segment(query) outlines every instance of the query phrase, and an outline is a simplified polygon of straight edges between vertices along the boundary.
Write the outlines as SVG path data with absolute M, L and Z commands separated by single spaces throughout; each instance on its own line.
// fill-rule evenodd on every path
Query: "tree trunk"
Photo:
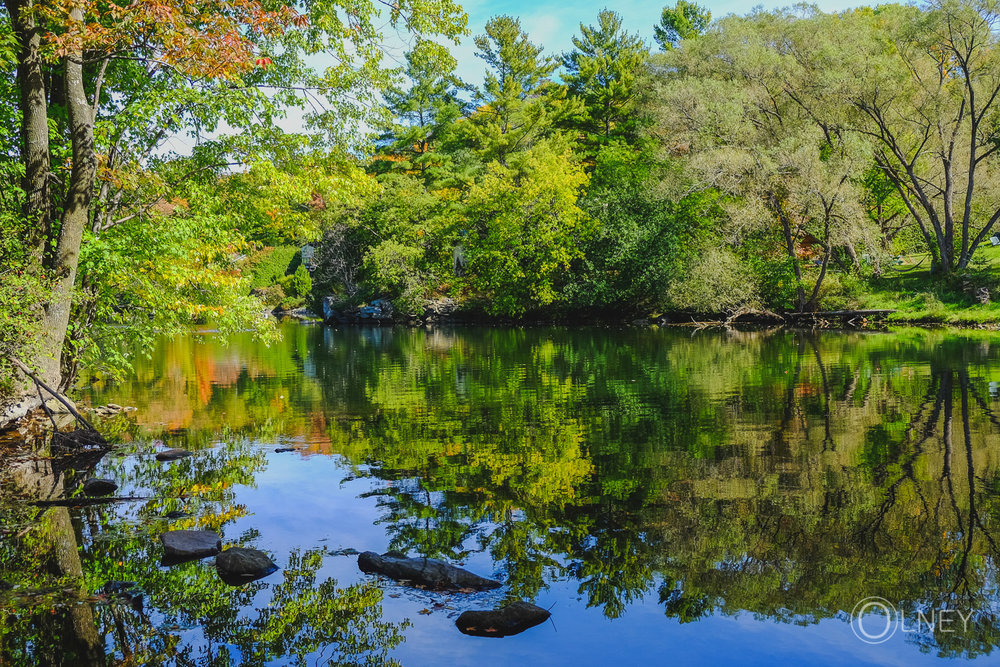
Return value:
M 42 31 L 37 25 L 33 13 L 33 0 L 4 0 L 19 47 L 17 70 L 18 103 L 21 114 L 21 160 L 25 167 L 22 185 L 24 196 L 22 215 L 30 224 L 23 239 L 30 256 L 28 270 L 37 273 L 43 272 L 45 256 L 49 250 L 51 227 L 51 202 L 48 184 L 50 176 L 47 103 L 41 47 Z M 25 415 L 40 404 L 32 383 L 21 375 L 21 383 L 13 396 L 0 397 L 0 426 Z M 59 367 L 51 365 L 46 369 L 48 380 L 57 380 L 58 376 L 51 375 Z M 35 359 L 36 368 L 40 366 Z
M 47 107 L 41 47 L 41 33 L 32 14 L 32 0 L 6 0 L 6 6 L 21 48 L 18 56 L 17 81 L 22 119 L 20 130 L 25 171 L 23 182 L 24 197 L 23 214 L 26 220 L 34 223 L 28 229 L 28 235 L 25 241 L 32 258 L 32 270 L 40 270 L 49 238 L 50 226 L 50 201 L 48 183 L 50 172 Z
M 68 329 L 83 233 L 88 223 L 97 163 L 94 141 L 94 128 L 93 111 L 86 94 L 81 53 L 75 53 L 65 58 L 65 93 L 69 128 L 72 144 L 72 169 L 59 237 L 51 268 L 55 280 L 50 300 L 45 309 L 42 351 L 37 361 L 42 378 L 59 386 L 61 353 Z M 70 10 L 71 21 L 82 21 L 82 11 L 77 7 Z

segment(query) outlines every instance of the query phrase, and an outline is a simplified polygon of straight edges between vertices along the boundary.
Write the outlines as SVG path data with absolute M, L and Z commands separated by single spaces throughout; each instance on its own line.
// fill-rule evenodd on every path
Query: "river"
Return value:
M 1000 591 L 1000 334 L 986 332 L 910 329 L 881 332 L 744 331 L 622 328 L 338 328 L 288 323 L 269 347 L 248 335 L 221 341 L 208 332 L 162 341 L 123 383 L 92 379 L 76 393 L 81 404 L 136 406 L 102 425 L 119 445 L 87 472 L 73 473 L 44 458 L 22 462 L 18 493 L 60 497 L 85 475 L 113 479 L 130 502 L 35 511 L 8 497 L 0 540 L 0 593 L 0 664 L 242 664 L 565 665 L 652 664 L 925 664 L 950 659 L 994 662 L 1000 640 Z M 226 544 L 261 548 L 282 568 L 268 577 L 237 588 L 220 582 L 210 559 L 163 567 L 158 536 L 167 529 L 216 529 Z M 368 550 L 439 558 L 504 583 L 487 593 L 433 592 L 361 573 L 356 553 Z M 552 611 L 550 621 L 503 639 L 465 636 L 454 625 L 459 612 L 527 600 Z M 142 608 L 102 591 L 109 581 L 128 582 L 143 594 Z M 195 455 L 172 463 L 156 462 L 154 452 L 165 447 L 187 448 Z M 881 599 L 857 619 L 851 612 L 872 596 Z M 171 510 L 190 516 L 165 520 Z

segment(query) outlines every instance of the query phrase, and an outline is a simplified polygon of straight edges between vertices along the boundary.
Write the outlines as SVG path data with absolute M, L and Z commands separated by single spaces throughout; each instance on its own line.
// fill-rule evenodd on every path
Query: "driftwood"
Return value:
M 8 354 L 7 359 L 19 370 L 30 378 L 38 392 L 38 397 L 42 402 L 42 408 L 52 422 L 52 426 L 58 434 L 60 429 L 55 428 L 56 424 L 51 411 L 46 407 L 42 389 L 50 393 L 54 399 L 62 403 L 73 417 L 85 427 L 87 444 L 101 445 L 106 444 L 103 437 L 91 423 L 85 419 L 67 398 L 45 383 L 18 359 Z M 67 444 L 74 444 L 72 438 L 67 438 Z

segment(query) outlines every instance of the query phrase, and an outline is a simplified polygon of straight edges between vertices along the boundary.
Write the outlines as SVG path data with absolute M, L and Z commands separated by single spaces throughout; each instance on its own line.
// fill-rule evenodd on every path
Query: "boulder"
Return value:
M 110 494 L 118 489 L 118 485 L 111 480 L 100 478 L 89 478 L 83 484 L 83 492 L 89 496 L 105 496 Z
M 378 299 L 371 302 L 369 305 L 360 307 L 357 311 L 357 318 L 379 321 L 391 321 L 394 316 L 394 309 L 392 305 L 389 301 L 382 299 Z
M 453 299 L 445 297 L 437 299 L 429 300 L 425 303 L 424 317 L 432 321 L 447 319 L 453 316 L 458 309 L 458 303 Z
M 485 637 L 503 637 L 518 634 L 530 628 L 542 623 L 550 617 L 550 611 L 530 603 L 524 602 L 515 602 L 496 610 L 480 610 L 463 612 L 456 621 L 456 625 L 463 634 Z
M 192 452 L 182 449 L 176 448 L 172 448 L 157 453 L 155 458 L 159 461 L 172 461 L 192 455 Z
M 55 398 L 50 398 L 45 403 L 45 407 L 51 412 L 55 414 L 71 413 L 71 410 L 61 401 Z M 65 400 L 76 410 L 76 406 L 71 400 L 67 399 Z
M 215 555 L 221 551 L 221 537 L 213 531 L 203 530 L 175 530 L 163 533 L 160 538 L 164 548 L 164 564 L 168 565 Z
M 363 572 L 380 574 L 396 580 L 400 580 L 433 589 L 470 589 L 478 591 L 494 589 L 500 587 L 500 582 L 482 577 L 463 569 L 436 559 L 420 558 L 409 558 L 397 552 L 391 552 L 381 555 L 370 551 L 359 554 L 358 565 Z
M 336 296 L 328 296 L 323 298 L 322 303 L 322 315 L 325 322 L 329 324 L 334 323 L 342 323 L 347 320 L 341 312 L 341 308 L 343 303 L 343 298 Z
M 280 312 L 281 316 L 293 319 L 305 321 L 319 320 L 320 318 L 309 308 L 302 307 Z
M 216 568 L 221 580 L 230 585 L 238 585 L 254 581 L 272 574 L 280 568 L 264 553 L 256 549 L 239 547 L 232 547 L 216 555 Z

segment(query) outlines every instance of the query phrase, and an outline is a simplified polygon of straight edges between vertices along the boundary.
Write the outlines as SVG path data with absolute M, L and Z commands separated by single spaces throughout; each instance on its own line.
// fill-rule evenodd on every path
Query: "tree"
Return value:
M 569 88 L 569 93 L 583 101 L 585 112 L 582 122 L 574 123 L 590 135 L 595 135 L 605 144 L 613 137 L 630 138 L 637 126 L 635 115 L 638 82 L 648 54 L 645 46 L 639 36 L 623 32 L 621 15 L 605 9 L 599 15 L 597 27 L 580 25 L 581 36 L 572 38 L 575 50 L 562 56 L 562 63 L 567 71 L 563 78 Z
M 673 7 L 663 7 L 660 24 L 654 26 L 654 38 L 664 51 L 668 51 L 677 47 L 680 41 L 697 37 L 705 31 L 711 22 L 711 11 L 687 0 L 678 0 Z
M 40 310 L 42 336 L 30 362 L 48 384 L 59 384 L 61 353 L 71 321 L 82 246 L 86 237 L 113 233 L 114 227 L 136 218 L 145 219 L 173 183 L 154 184 L 149 172 L 163 143 L 172 133 L 215 131 L 223 121 L 235 128 L 254 129 L 245 135 L 205 142 L 206 148 L 195 151 L 192 173 L 224 167 L 266 147 L 274 137 L 274 121 L 286 104 L 301 106 L 309 102 L 320 110 L 309 116 L 311 126 L 335 146 L 351 133 L 352 121 L 360 121 L 368 101 L 390 78 L 381 64 L 380 34 L 376 26 L 385 21 L 411 30 L 454 37 L 464 31 L 465 17 L 453 3 L 416 0 L 394 4 L 385 12 L 330 0 L 310 4 L 302 13 L 285 5 L 219 0 L 207 3 L 128 3 L 97 6 L 71 2 L 69 9 L 30 0 L 5 0 L 5 25 L 20 45 L 16 56 L 21 132 L 18 146 L 5 146 L 3 154 L 23 166 L 21 217 L 28 223 L 19 238 L 28 255 L 27 272 L 50 277 L 52 291 Z M 336 55 L 338 64 L 318 74 L 304 62 L 307 56 L 322 51 Z M 7 401 L 0 409 L 0 421 L 24 412 L 31 402 L 11 407 Z
M 403 74 L 409 82 L 408 89 L 395 85 L 385 92 L 385 104 L 397 121 L 383 137 L 387 144 L 386 150 L 395 155 L 411 156 L 411 160 L 402 164 L 404 168 L 417 168 L 423 175 L 434 160 L 432 156 L 444 134 L 463 113 L 465 104 L 459 97 L 459 90 L 468 87 L 454 74 L 458 63 L 446 47 L 430 40 L 420 39 L 412 50 L 407 53 Z
M 890 5 L 875 11 L 856 11 L 835 22 L 840 33 L 855 37 L 841 46 L 831 64 L 831 79 L 816 105 L 823 104 L 835 96 L 847 101 L 856 114 L 846 127 L 875 141 L 875 162 L 894 186 L 919 229 L 937 268 L 946 275 L 967 268 L 981 242 L 988 238 L 1000 217 L 1000 191 L 995 186 L 995 175 L 1000 167 L 1000 106 L 1000 39 L 996 30 L 1000 22 L 1000 7 L 996 3 L 965 0 L 940 0 L 925 9 Z
M 490 163 L 486 176 L 469 192 L 467 216 L 471 227 L 467 245 L 470 281 L 478 296 L 484 299 L 487 312 L 499 315 L 515 315 L 553 303 L 559 298 L 560 283 L 573 260 L 579 257 L 583 240 L 591 233 L 591 221 L 578 204 L 578 198 L 588 178 L 564 141 L 554 138 L 543 141 L 526 151 L 511 154 L 508 166 L 498 162 Z
M 832 125 L 838 117 L 836 107 L 812 108 L 801 104 L 801 97 L 821 84 L 826 63 L 816 42 L 821 41 L 819 25 L 779 12 L 723 19 L 718 30 L 697 40 L 687 48 L 670 52 L 668 59 L 677 75 L 668 74 L 664 88 L 654 101 L 661 123 L 657 136 L 679 154 L 690 154 L 690 165 L 706 183 L 737 198 L 730 208 L 730 241 L 736 245 L 753 234 L 769 229 L 777 232 L 776 243 L 794 275 L 795 306 L 798 311 L 815 310 L 827 270 L 836 248 L 851 248 L 868 238 L 867 217 L 862 213 L 857 185 L 871 154 L 870 144 L 860 135 L 835 131 Z M 818 274 L 810 281 L 802 264 L 805 241 L 818 248 Z
M 560 100 L 565 97 L 565 87 L 554 84 L 548 78 L 559 65 L 556 59 L 542 55 L 543 48 L 532 43 L 521 29 L 519 20 L 506 16 L 498 16 L 487 22 L 485 34 L 475 37 L 476 55 L 487 63 L 487 68 L 482 89 L 477 91 L 476 102 L 479 106 L 468 125 L 469 137 L 485 160 L 496 159 L 503 164 L 511 153 L 529 148 L 550 130 L 560 109 Z

